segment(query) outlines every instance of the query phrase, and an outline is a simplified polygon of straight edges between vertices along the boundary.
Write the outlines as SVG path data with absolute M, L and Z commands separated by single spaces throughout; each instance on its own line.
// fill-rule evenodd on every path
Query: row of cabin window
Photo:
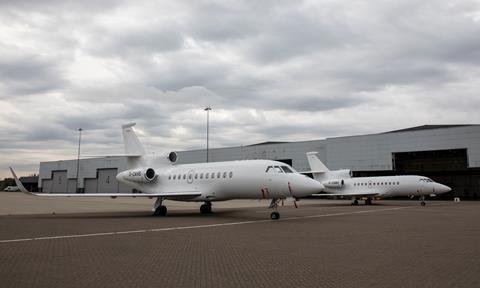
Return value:
M 354 186 L 363 186 L 374 185 L 372 186 L 378 185 L 376 186 L 385 185 L 398 185 L 401 183 L 397 182 L 375 182 L 371 183 L 354 183 Z
M 214 173 L 216 172 L 213 172 L 209 173 L 205 173 L 205 179 L 209 179 L 210 178 L 214 179 L 216 174 L 217 177 L 216 178 L 227 178 L 227 172 L 220 172 Z M 171 180 L 171 179 L 176 180 L 176 179 L 181 180 L 183 175 L 183 179 L 185 180 L 187 179 L 187 175 L 188 174 L 178 174 L 178 176 L 176 175 L 169 175 L 168 179 Z M 194 179 L 202 179 L 204 178 L 204 174 L 203 172 L 199 174 L 195 172 Z M 233 177 L 233 172 L 230 171 L 228 174 L 228 177 L 231 178 Z M 191 173 L 188 177 L 192 177 L 192 175 Z

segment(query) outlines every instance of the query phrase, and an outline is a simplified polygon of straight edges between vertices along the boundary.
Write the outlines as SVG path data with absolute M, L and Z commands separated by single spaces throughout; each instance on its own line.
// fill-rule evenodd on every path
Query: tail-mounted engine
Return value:
M 345 184 L 344 180 L 342 179 L 334 179 L 336 180 L 331 180 L 322 182 L 323 185 L 328 188 L 342 188 Z
M 120 180 L 120 179 L 133 182 L 146 183 L 150 183 L 156 180 L 157 176 L 156 171 L 152 168 L 137 168 L 139 169 L 135 169 L 124 171 L 122 172 L 117 175 L 117 179 Z

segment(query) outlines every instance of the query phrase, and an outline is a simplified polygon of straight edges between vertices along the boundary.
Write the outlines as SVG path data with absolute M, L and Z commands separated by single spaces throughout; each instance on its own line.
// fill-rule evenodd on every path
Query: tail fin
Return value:
M 328 179 L 330 170 L 325 166 L 317 156 L 318 152 L 308 152 L 306 153 L 308 162 L 311 170 L 310 172 L 315 180 L 322 182 Z
M 321 162 L 321 160 L 317 157 L 318 152 L 308 152 L 307 154 L 306 152 L 308 162 L 313 173 L 323 173 L 331 171 Z
M 128 124 L 122 125 L 122 132 L 126 156 L 128 157 L 128 165 L 130 169 L 139 167 L 146 164 L 145 151 L 135 132 L 133 127 L 137 123 L 130 123 Z
M 136 124 L 137 123 L 130 123 L 128 124 L 122 125 L 122 132 L 124 143 L 125 153 L 130 156 L 143 156 L 145 155 L 145 151 L 136 134 L 133 128 Z

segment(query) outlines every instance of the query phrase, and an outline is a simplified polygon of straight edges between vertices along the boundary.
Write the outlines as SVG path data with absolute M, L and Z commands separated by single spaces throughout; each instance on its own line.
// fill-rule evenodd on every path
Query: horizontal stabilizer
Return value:
M 320 171 L 316 170 L 318 171 L 303 171 L 298 173 L 303 174 L 308 174 L 321 173 L 325 173 L 325 171 Z

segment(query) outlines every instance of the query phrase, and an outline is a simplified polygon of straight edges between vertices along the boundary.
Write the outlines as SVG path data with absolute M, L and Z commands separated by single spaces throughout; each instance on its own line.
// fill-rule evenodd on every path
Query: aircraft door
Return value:
M 190 170 L 187 175 L 187 183 L 192 184 L 194 180 L 194 174 L 195 174 L 194 170 Z

